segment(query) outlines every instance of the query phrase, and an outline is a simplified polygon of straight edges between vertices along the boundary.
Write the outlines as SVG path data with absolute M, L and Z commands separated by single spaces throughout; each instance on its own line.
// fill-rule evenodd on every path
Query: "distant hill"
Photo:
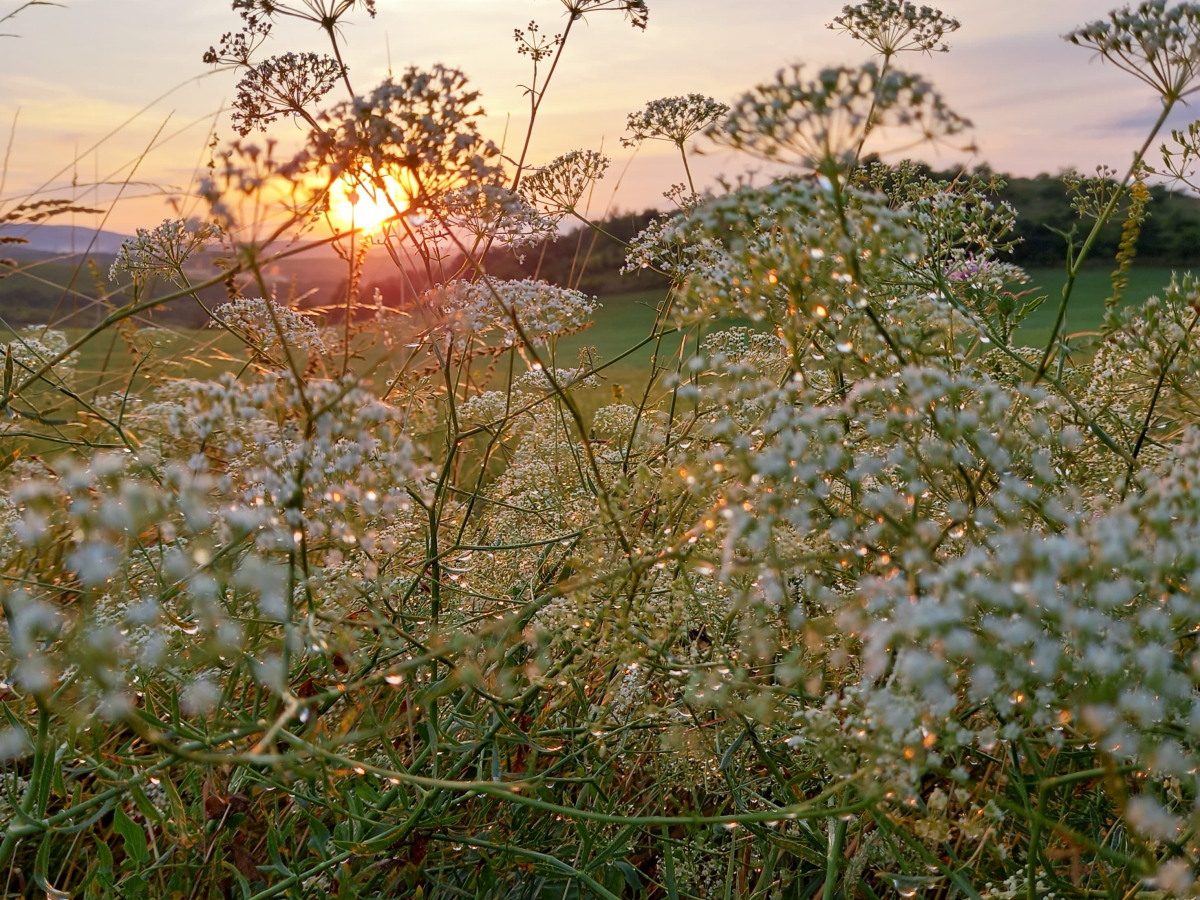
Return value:
M 559 284 L 577 284 L 586 292 L 603 295 L 664 288 L 667 281 L 651 271 L 620 275 L 626 250 L 616 241 L 583 228 L 560 235 L 557 241 L 526 250 L 522 260 L 499 254 L 488 262 L 489 270 L 503 277 L 524 277 L 534 273 Z M 1075 212 L 1062 176 L 1043 174 L 1031 178 L 1000 175 L 1005 184 L 994 199 L 1011 203 L 1019 215 L 1011 239 L 1017 241 L 1011 253 L 1001 257 L 1028 269 L 1059 268 L 1065 265 L 1066 242 L 1059 232 L 1076 231 L 1077 244 L 1092 226 Z M 1135 265 L 1174 268 L 1200 267 L 1200 198 L 1159 185 L 1151 185 L 1148 216 L 1141 229 Z M 1101 230 L 1087 263 L 1089 268 L 1112 269 L 1118 248 L 1126 208 L 1123 203 L 1107 226 Z M 656 215 L 653 210 L 637 214 L 625 214 L 601 223 L 606 231 L 627 242 Z M 940 179 L 953 180 L 960 171 L 932 172 L 927 166 L 924 171 Z M 985 166 L 975 171 L 984 176 L 991 173 Z
M 89 252 L 93 255 L 114 255 L 128 236 L 110 231 L 96 231 L 89 227 L 53 224 L 16 225 L 0 225 L 0 237 L 16 237 L 25 239 L 29 243 L 0 245 L 1 255 L 19 258 L 31 253 L 58 255 Z
M 0 257 L 29 261 L 19 271 L 0 275 L 0 316 L 11 322 L 42 322 L 78 305 L 77 324 L 85 324 L 102 314 L 99 306 L 83 302 L 94 292 L 94 277 L 82 258 L 86 251 L 102 280 L 125 235 L 66 225 L 47 224 L 39 226 L 0 226 L 0 234 L 28 238 L 29 244 L 0 244 Z M 501 278 L 541 277 L 553 283 L 576 286 L 587 293 L 606 296 L 667 288 L 667 279 L 651 271 L 621 274 L 626 250 L 621 241 L 629 241 L 660 212 L 648 211 L 615 215 L 601 224 L 610 237 L 580 227 L 520 253 L 494 250 L 487 257 L 487 270 Z M 1058 231 L 1085 233 L 1090 223 L 1078 219 L 1061 176 L 1044 174 L 1031 178 L 1001 176 L 1007 184 L 995 197 L 1013 204 L 1018 213 L 1014 250 L 1004 258 L 1028 269 L 1061 269 L 1065 259 L 1065 243 Z M 1155 185 L 1142 228 L 1135 265 L 1162 268 L 1200 268 L 1200 198 Z M 307 308 L 333 307 L 332 318 L 337 319 L 346 291 L 346 266 L 328 246 L 318 246 L 307 252 L 268 266 L 264 274 L 281 299 L 294 298 Z M 372 252 L 361 275 L 360 296 L 368 304 L 377 289 L 387 305 L 404 306 L 411 302 L 411 294 L 427 287 L 427 274 L 416 269 L 401 277 L 387 253 Z M 1123 207 L 1099 236 L 1088 262 L 1089 269 L 1112 270 L 1125 212 Z M 204 315 L 193 303 L 179 303 L 155 313 L 155 318 L 200 325 Z M 193 259 L 194 278 L 201 282 L 219 273 L 209 259 Z M 225 292 L 219 285 L 205 292 L 205 299 L 219 304 Z M 167 293 L 171 286 L 166 282 L 154 285 L 155 292 Z M 958 171 L 931 173 L 952 180 Z M 259 290 L 251 284 L 246 291 L 255 296 Z M 124 302 L 118 294 L 111 302 Z

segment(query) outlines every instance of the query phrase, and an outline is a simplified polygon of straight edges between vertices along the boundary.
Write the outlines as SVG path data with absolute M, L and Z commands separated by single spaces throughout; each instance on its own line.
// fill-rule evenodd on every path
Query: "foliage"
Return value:
M 301 83 L 242 104 L 242 118 L 294 116 L 310 130 L 300 149 L 238 142 L 218 150 L 200 192 L 208 217 L 138 232 L 112 269 L 131 299 L 78 336 L 41 328 L 17 334 L 4 351 L 0 524 L 4 660 L 0 864 L 9 894 L 104 897 L 500 897 L 1009 898 L 1195 896 L 1200 756 L 1200 413 L 1196 401 L 1200 281 L 1182 273 L 1146 304 L 1109 308 L 1103 333 L 1084 339 L 1061 330 L 1078 273 L 1122 211 L 1115 294 L 1154 213 L 1142 148 L 1126 176 L 1071 177 L 1071 210 L 1092 228 L 1082 241 L 1065 229 L 1066 282 L 1048 346 L 1030 352 L 1013 337 L 1037 302 L 1011 289 L 1025 274 L 1008 259 L 1020 222 L 997 177 L 878 162 L 864 148 L 885 133 L 929 143 L 966 130 L 927 82 L 888 68 L 891 52 L 934 49 L 956 22 L 924 10 L 921 28 L 882 46 L 883 20 L 910 7 L 867 2 L 836 22 L 885 58 L 858 68 L 788 69 L 725 109 L 704 97 L 660 100 L 630 120 L 634 139 L 665 136 L 682 152 L 704 122 L 715 142 L 792 166 L 785 176 L 705 192 L 672 188 L 676 209 L 630 237 L 626 265 L 671 284 L 645 341 L 654 350 L 641 396 L 597 396 L 612 360 L 564 353 L 565 339 L 588 328 L 599 303 L 575 286 L 492 272 L 496 244 L 535 244 L 568 215 L 602 235 L 585 202 L 608 161 L 580 150 L 538 167 L 502 154 L 482 136 L 480 98 L 457 68 L 412 69 L 356 94 L 340 48 L 341 20 L 372 2 L 234 0 L 244 22 L 209 58 L 243 67 L 247 86 L 276 84 L 255 57 L 278 15 L 303 18 L 327 34 L 338 68 L 295 66 Z M 243 349 L 242 366 L 217 378 L 158 378 L 147 391 L 84 384 L 74 369 L 83 348 L 119 333 L 147 368 L 172 351 L 134 317 L 189 297 Z M 1073 34 L 1139 77 L 1165 63 L 1164 109 L 1188 91 L 1192 8 L 1149 3 Z M 269 266 L 324 243 L 345 263 L 344 317 L 314 315 L 268 289 Z M 372 193 L 393 212 L 374 234 L 316 231 L 337 187 Z M 646 27 L 644 2 L 564 0 L 569 26 L 552 41 L 521 31 L 523 55 L 535 66 L 564 52 L 574 21 L 613 10 Z M 426 277 L 399 311 L 362 296 L 363 259 L 374 251 Z M 531 79 L 531 131 L 555 68 Z M 187 260 L 219 253 L 217 274 L 199 279 Z M 351 96 L 319 110 L 339 80 Z

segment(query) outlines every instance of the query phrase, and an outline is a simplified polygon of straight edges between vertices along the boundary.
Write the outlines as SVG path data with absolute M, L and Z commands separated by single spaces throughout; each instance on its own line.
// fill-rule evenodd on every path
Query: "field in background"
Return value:
M 1105 300 L 1112 293 L 1111 276 L 1109 269 L 1088 269 L 1080 273 L 1069 304 L 1065 325 L 1065 334 L 1097 330 L 1102 323 Z M 1017 334 L 1018 342 L 1034 346 L 1044 346 L 1050 335 L 1066 278 L 1065 269 L 1033 269 L 1028 271 L 1031 281 L 1022 290 L 1034 290 L 1036 295 L 1047 294 L 1047 301 L 1027 319 Z M 1125 304 L 1139 304 L 1152 295 L 1159 294 L 1170 281 L 1173 269 L 1163 267 L 1146 267 L 1132 269 L 1124 299 Z
M 166 327 L 154 330 L 158 356 L 166 358 L 133 374 L 133 357 L 125 340 L 114 329 L 90 342 L 81 350 L 76 387 L 86 396 L 110 392 L 139 394 L 163 379 L 184 377 L 211 378 L 225 371 L 239 371 L 246 362 L 246 353 L 240 343 L 220 330 Z M 592 329 L 559 340 L 553 362 L 564 369 L 579 366 L 581 350 L 593 351 L 599 364 L 612 363 L 604 371 L 602 392 L 587 391 L 586 406 L 606 403 L 614 385 L 619 385 L 628 393 L 644 390 L 650 360 L 656 346 L 651 342 L 622 357 L 651 332 L 661 291 L 646 291 L 602 298 Z M 1066 333 L 1095 330 L 1101 324 L 1105 299 L 1112 290 L 1107 270 L 1087 270 L 1081 274 L 1068 311 Z M 1028 288 L 1049 297 L 1018 333 L 1019 342 L 1040 347 L 1048 339 L 1065 275 L 1061 270 L 1031 270 Z M 1146 267 L 1132 271 L 1125 302 L 1140 303 L 1171 281 L 1171 269 Z M 683 336 L 676 334 L 663 339 L 659 358 L 674 357 Z M 379 351 L 365 351 L 365 360 L 374 361 Z M 8 340 L 11 333 L 0 327 L 0 341 Z M 72 338 L 81 333 L 79 329 L 66 329 Z M 687 338 L 693 349 L 695 340 L 694 334 Z M 721 328 L 734 323 L 720 322 Z
M 249 356 L 242 343 L 221 329 L 166 326 L 148 328 L 137 326 L 124 330 L 111 329 L 82 346 L 76 367 L 73 389 L 86 400 L 112 394 L 150 397 L 154 386 L 178 378 L 212 379 L 224 372 L 238 373 L 245 367 Z M 601 388 L 579 391 L 579 401 L 586 414 L 611 401 L 617 385 L 627 399 L 639 397 L 644 390 L 655 345 L 647 342 L 629 355 L 621 356 L 650 335 L 662 292 L 651 291 L 604 298 L 593 328 L 558 340 L 552 362 L 561 369 L 579 366 L 582 351 L 599 364 L 612 363 L 601 372 Z M 361 373 L 378 362 L 385 349 L 368 331 L 355 341 L 360 353 L 353 367 Z M 154 348 L 145 364 L 137 368 L 130 338 L 144 347 L 151 340 Z M 682 336 L 671 335 L 663 339 L 659 352 L 663 358 L 677 354 Z M 335 348 L 329 358 L 340 359 L 337 326 L 331 328 L 326 340 Z M 376 371 L 375 381 L 389 381 L 394 373 L 385 365 Z M 497 360 L 493 381 L 499 381 L 507 371 L 507 362 Z M 85 332 L 83 328 L 62 328 L 72 341 Z M 12 340 L 13 331 L 0 326 L 0 344 Z M 487 369 L 489 360 L 484 359 L 475 368 L 480 376 Z M 396 359 L 404 358 L 402 343 L 391 354 Z M 519 375 L 526 367 L 518 358 L 515 371 Z M 62 408 L 73 404 L 59 395 Z M 23 333 L 37 335 L 35 326 Z M 45 390 L 35 392 L 46 398 Z M 551 362 L 543 352 L 543 361 Z

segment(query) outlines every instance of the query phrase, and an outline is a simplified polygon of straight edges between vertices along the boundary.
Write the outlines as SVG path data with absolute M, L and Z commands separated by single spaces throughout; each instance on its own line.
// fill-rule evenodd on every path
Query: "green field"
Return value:
M 661 299 L 661 292 L 647 292 L 602 298 L 603 308 L 597 312 L 595 327 L 561 342 L 559 364 L 565 366 L 573 363 L 567 355 L 584 346 L 595 346 L 602 361 L 613 358 L 646 337 L 654 322 L 656 305 Z M 1097 330 L 1102 323 L 1105 301 L 1112 291 L 1110 270 L 1106 269 L 1085 269 L 1077 279 L 1068 308 L 1065 334 Z M 1030 316 L 1016 335 L 1020 343 L 1036 346 L 1044 345 L 1050 334 L 1066 278 L 1065 271 L 1054 269 L 1029 269 L 1030 282 L 1019 289 L 1048 296 L 1043 305 Z M 1158 267 L 1134 268 L 1123 300 L 1126 305 L 1139 304 L 1149 297 L 1160 292 L 1171 281 L 1173 269 Z M 613 368 L 626 369 L 644 367 L 651 356 L 648 346 Z M 747 323 L 722 322 L 719 327 Z M 678 349 L 677 339 L 670 347 Z
M 123 337 L 114 329 L 99 336 L 82 348 L 78 368 L 77 386 L 87 394 L 129 390 L 137 395 L 161 380 L 174 377 L 211 377 L 222 371 L 239 370 L 245 362 L 244 348 L 226 334 L 214 329 L 168 328 L 162 330 L 157 355 L 166 361 L 142 369 L 132 378 L 132 357 Z M 631 391 L 643 390 L 654 343 L 648 343 L 626 356 L 621 356 L 651 333 L 661 292 L 651 291 L 603 297 L 592 328 L 560 340 L 555 349 L 554 364 L 566 368 L 578 365 L 581 349 L 592 349 L 599 364 L 613 363 L 603 371 L 606 389 L 617 383 Z M 1093 331 L 1101 325 L 1105 299 L 1112 290 L 1107 270 L 1087 270 L 1080 274 L 1067 314 L 1066 333 Z M 1061 270 L 1031 270 L 1031 281 L 1024 289 L 1047 295 L 1047 299 L 1018 332 L 1018 342 L 1040 347 L 1048 339 L 1065 275 Z M 1132 271 L 1125 302 L 1138 304 L 1170 282 L 1170 268 L 1142 268 Z M 660 360 L 675 356 L 682 336 L 672 335 L 661 341 Z M 76 329 L 67 329 L 73 338 L 81 332 Z
M 135 328 L 124 334 L 115 327 L 97 336 L 80 348 L 74 387 L 85 397 L 114 393 L 144 395 L 157 384 L 173 378 L 213 378 L 223 372 L 242 370 L 248 357 L 244 347 L 221 329 L 166 326 L 154 329 L 155 348 L 148 361 L 135 372 L 134 357 L 126 338 Z M 590 357 L 601 365 L 612 362 L 603 371 L 604 391 L 584 401 L 585 406 L 599 405 L 617 383 L 627 391 L 642 391 L 655 345 L 648 342 L 626 357 L 621 355 L 647 338 L 654 325 L 656 307 L 663 295 L 654 291 L 604 298 L 594 327 L 559 340 L 554 349 L 554 364 L 565 369 L 579 365 L 581 351 L 588 348 Z M 375 363 L 383 349 L 366 335 L 357 342 L 362 350 L 355 368 L 361 371 Z M 678 352 L 680 337 L 674 334 L 661 341 L 660 359 Z M 62 328 L 72 341 L 85 331 L 80 328 Z M 13 332 L 0 327 L 0 343 L 10 340 Z M 140 337 L 151 333 L 137 328 L 136 334 Z M 486 363 L 480 363 L 478 371 L 486 370 Z M 525 367 L 518 361 L 518 374 Z M 543 361 L 550 361 L 543 352 Z
M 1090 269 L 1080 272 L 1069 303 L 1065 323 L 1064 333 L 1069 334 L 1097 330 L 1102 323 L 1105 301 L 1112 291 L 1110 270 L 1106 269 Z M 1042 347 L 1049 338 L 1057 311 L 1066 277 L 1065 270 L 1029 269 L 1030 283 L 1021 290 L 1034 290 L 1036 295 L 1046 294 L 1047 300 L 1026 321 L 1016 335 L 1020 343 Z M 1139 304 L 1149 297 L 1159 293 L 1171 280 L 1172 270 L 1168 268 L 1145 267 L 1132 269 L 1124 300 L 1126 304 Z

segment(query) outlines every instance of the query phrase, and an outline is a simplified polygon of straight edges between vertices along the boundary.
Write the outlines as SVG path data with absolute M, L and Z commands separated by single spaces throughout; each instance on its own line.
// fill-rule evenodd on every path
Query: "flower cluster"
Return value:
M 709 259 L 687 283 L 678 308 L 685 315 L 712 315 L 721 310 L 733 311 L 783 330 L 791 341 L 804 342 L 803 333 L 811 326 L 840 319 L 847 312 L 866 308 L 871 302 L 871 284 L 886 277 L 898 260 L 916 259 L 923 244 L 902 213 L 882 205 L 874 194 L 850 192 L 844 196 L 844 210 L 840 214 L 827 190 L 806 180 L 781 180 L 761 188 L 746 187 L 707 202 L 675 227 L 684 241 L 708 240 Z
M 619 11 L 624 13 L 626 17 L 634 27 L 643 30 L 647 27 L 649 19 L 649 10 L 646 0 L 560 0 L 571 19 L 582 19 L 591 13 L 603 11 Z
M 438 65 L 426 71 L 410 67 L 397 77 L 387 79 L 367 95 L 342 103 L 321 114 L 322 129 L 312 133 L 312 155 L 335 172 L 363 182 L 382 185 L 387 181 L 400 186 L 407 195 L 396 202 L 400 209 L 417 210 L 431 206 L 440 195 L 465 185 L 497 183 L 499 149 L 479 134 L 477 119 L 483 113 L 478 104 L 479 92 L 469 89 L 467 78 L 461 71 Z
M 545 210 L 549 215 L 560 219 L 567 214 L 577 213 L 580 202 L 595 184 L 603 178 L 610 164 L 609 158 L 598 151 L 570 151 L 542 167 L 536 168 L 526 174 L 521 182 L 521 190 L 531 202 Z
M 311 319 L 272 300 L 237 298 L 214 309 L 215 322 L 210 322 L 210 327 L 223 326 L 234 330 L 251 344 L 258 353 L 269 359 L 292 349 L 308 352 L 322 352 L 325 347 L 317 327 Z
M 152 277 L 164 277 L 177 281 L 181 279 L 184 265 L 192 255 L 200 251 L 212 240 L 220 236 L 222 231 L 216 226 L 192 221 L 167 219 L 154 229 L 137 229 L 136 236 L 123 242 L 110 269 L 110 280 L 116 281 L 122 272 L 132 275 L 135 280 L 140 282 Z
M 941 10 L 923 5 L 918 7 L 907 0 L 869 0 L 854 6 L 845 6 L 842 15 L 835 18 L 828 28 L 846 32 L 870 47 L 887 60 L 899 52 L 910 51 L 929 53 L 934 52 L 948 52 L 949 48 L 943 39 L 961 27 L 958 20 L 945 15 Z
M 305 115 L 307 110 L 329 93 L 344 73 L 344 67 L 331 57 L 310 53 L 285 53 L 265 60 L 249 68 L 238 83 L 232 118 L 235 130 L 244 137 L 256 128 L 265 132 L 267 126 L 284 115 Z
M 20 331 L 6 346 L 6 353 L 12 360 L 14 365 L 27 369 L 39 369 L 45 364 L 57 358 L 66 351 L 70 343 L 67 333 L 59 330 L 31 326 Z M 58 375 L 69 373 L 78 362 L 79 356 L 78 350 L 63 359 L 59 364 Z
M 694 93 L 683 96 L 665 98 L 649 102 L 643 110 L 629 115 L 627 122 L 628 137 L 622 138 L 622 145 L 626 147 L 637 146 L 646 140 L 655 139 L 669 141 L 681 147 L 694 136 L 728 112 L 727 106 L 706 96 Z
M 515 248 L 530 247 L 555 238 L 557 234 L 554 222 L 541 214 L 537 208 L 520 193 L 497 184 L 472 185 L 451 191 L 439 199 L 434 210 L 435 219 L 449 228 L 457 229 L 478 239 L 492 241 L 500 245 Z
M 667 274 L 675 284 L 681 285 L 695 272 L 720 259 L 722 255 L 722 247 L 711 238 L 685 239 L 676 219 L 668 217 L 657 217 L 631 240 L 622 270 L 622 274 L 635 273 L 650 269 Z
M 431 304 L 442 309 L 449 332 L 460 347 L 475 337 L 485 338 L 491 333 L 499 333 L 504 346 L 517 346 L 527 341 L 546 343 L 552 338 L 575 333 L 589 327 L 599 302 L 585 294 L 537 280 L 505 281 L 486 277 L 477 282 L 456 282 L 437 288 L 430 299 Z
M 857 68 L 826 68 L 807 81 L 800 66 L 778 72 L 775 81 L 761 86 L 737 100 L 728 116 L 708 131 L 715 141 L 767 160 L 786 162 L 814 169 L 843 166 L 848 158 L 854 158 L 873 127 L 910 132 L 916 142 L 937 142 L 970 128 L 970 122 L 953 112 L 929 83 L 920 77 L 893 70 L 883 71 L 871 62 Z
M 213 222 L 227 235 L 244 247 L 255 244 L 260 235 L 278 233 L 279 228 L 299 222 L 307 222 L 326 200 L 320 193 L 315 194 L 305 185 L 313 173 L 311 164 L 302 154 L 287 159 L 276 154 L 277 143 L 269 139 L 264 146 L 237 141 L 215 153 L 210 169 L 200 180 L 198 194 L 208 205 Z M 274 214 L 264 221 L 263 209 L 269 210 Z
M 924 80 L 891 69 L 894 53 L 938 50 L 958 22 L 924 6 L 869 0 L 834 21 L 884 57 L 879 65 L 782 74 L 725 110 L 700 95 L 656 101 L 630 119 L 630 139 L 686 144 L 704 127 L 722 144 L 807 170 L 698 193 L 681 186 L 666 194 L 679 207 L 632 239 L 625 268 L 669 276 L 649 333 L 612 361 L 570 338 L 593 324 L 598 300 L 561 284 L 501 278 L 493 247 L 547 240 L 607 171 L 605 156 L 579 151 L 527 172 L 485 140 L 477 96 L 457 69 L 406 70 L 363 97 L 308 113 L 346 69 L 312 57 L 252 58 L 280 15 L 318 24 L 338 51 L 343 15 L 375 6 L 355 0 L 236 0 L 247 29 L 212 52 L 245 69 L 244 125 L 303 109 L 307 150 L 282 161 L 270 145 L 236 144 L 218 154 L 202 190 L 233 254 L 221 262 L 231 301 L 215 308 L 208 354 L 187 353 L 189 334 L 136 327 L 131 305 L 75 340 L 50 329 L 16 333 L 5 352 L 0 498 L 0 864 L 20 890 L 89 896 L 570 896 L 1095 898 L 1196 894 L 1200 859 L 1200 353 L 1200 280 L 1183 273 L 1147 302 L 1108 305 L 1103 331 L 1054 360 L 1017 330 L 1039 301 L 1016 291 L 1027 275 L 1006 260 L 1017 221 L 986 169 L 941 178 L 917 163 L 862 163 L 863 142 L 879 127 L 935 142 L 966 127 Z M 366 239 L 328 241 L 345 267 L 345 305 L 320 309 L 270 300 L 271 252 L 297 253 L 339 179 L 348 190 L 393 197 L 395 217 Z M 1191 88 L 1195 8 L 1148 2 L 1074 35 L 1161 89 L 1169 107 Z M 215 230 L 170 221 L 125 245 L 113 273 L 177 275 Z M 1147 172 L 1136 162 L 1127 179 L 1068 177 L 1078 212 L 1102 229 L 1134 184 L 1117 274 L 1135 251 Z M 557 60 L 573 24 L 594 11 L 622 10 L 644 28 L 647 7 L 636 0 L 562 0 L 569 19 L 561 40 L 521 31 L 526 57 Z M 100 379 L 79 377 L 74 354 L 117 323 L 134 363 L 107 356 Z M 368 256 L 384 250 L 404 278 L 399 302 L 366 282 Z M 261 278 L 264 300 L 238 295 L 249 271 Z M 1096 241 L 1072 245 L 1074 272 Z
M 1200 4 L 1184 2 L 1168 6 L 1166 0 L 1146 0 L 1134 6 L 1127 6 L 1113 11 L 1106 17 L 1067 33 L 1066 39 L 1075 45 L 1094 50 L 1122 70 L 1144 82 L 1167 99 L 1177 100 L 1193 92 L 1197 86 L 1197 49 L 1200 45 Z

